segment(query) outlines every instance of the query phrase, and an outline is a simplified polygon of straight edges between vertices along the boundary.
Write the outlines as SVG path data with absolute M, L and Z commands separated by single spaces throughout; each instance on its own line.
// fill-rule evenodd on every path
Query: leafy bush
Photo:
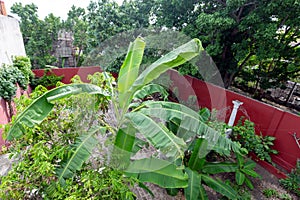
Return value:
M 288 173 L 288 178 L 280 180 L 280 183 L 282 186 L 290 191 L 294 192 L 296 195 L 300 197 L 300 160 L 298 160 L 296 166 L 296 168 L 292 170 L 292 171 L 289 175 Z
M 87 127 L 81 126 L 97 122 L 99 115 L 97 113 L 99 108 L 94 106 L 99 97 L 83 95 L 80 95 L 75 98 L 71 97 L 56 102 L 52 112 L 45 118 L 41 124 L 32 128 L 25 127 L 24 135 L 18 140 L 11 141 L 11 146 L 7 152 L 12 157 L 18 160 L 7 175 L 0 178 L 0 199 L 88 199 L 101 197 L 101 199 L 134 199 L 134 195 L 130 190 L 136 181 L 132 178 L 125 178 L 122 173 L 105 166 L 102 162 L 92 159 L 82 164 L 82 167 L 73 178 L 66 178 L 64 187 L 52 183 L 57 180 L 57 174 L 58 166 L 65 164 L 67 160 L 71 158 L 72 154 L 72 149 L 70 146 L 76 147 L 76 143 L 80 137 L 84 137 L 83 133 Z M 48 91 L 44 86 L 38 86 L 30 95 L 31 99 L 25 96 L 15 100 L 18 113 L 23 111 L 30 104 Z M 91 79 L 97 77 L 100 82 L 99 76 L 90 76 Z M 103 105 L 105 105 L 105 99 L 100 99 Z M 10 127 L 10 125 L 6 125 L 6 132 Z M 17 120 L 14 116 L 12 124 Z M 48 186 L 53 184 L 53 188 Z M 54 188 L 54 192 L 50 191 Z M 85 116 L 82 116 L 83 112 Z
M 25 56 L 15 56 L 13 59 L 13 66 L 19 69 L 22 73 L 26 80 L 26 84 L 27 86 L 30 82 L 30 79 L 34 76 L 33 72 L 31 70 L 31 65 L 30 58 Z
M 61 81 L 63 78 L 63 76 L 58 76 L 54 74 L 51 70 L 52 69 L 45 69 L 42 77 L 33 77 L 30 84 L 33 89 L 39 85 L 41 85 L 47 88 L 56 86 L 57 82 Z
M 238 143 L 232 141 L 219 132 L 209 126 L 198 113 L 184 105 L 176 103 L 161 101 L 132 102 L 137 98 L 142 98 L 159 88 L 160 92 L 163 87 L 158 87 L 154 84 L 148 84 L 168 69 L 176 67 L 197 56 L 203 49 L 199 40 L 195 39 L 175 49 L 152 64 L 139 74 L 139 68 L 142 60 L 145 44 L 142 38 L 137 38 L 130 46 L 124 62 L 121 67 L 116 89 L 113 79 L 105 72 L 95 79 L 91 78 L 92 82 L 100 85 L 77 83 L 69 85 L 63 85 L 45 93 L 27 107 L 15 120 L 10 129 L 6 131 L 6 138 L 10 141 L 21 141 L 25 138 L 37 137 L 41 134 L 54 139 L 62 140 L 70 135 L 70 139 L 65 139 L 63 148 L 55 149 L 55 155 L 50 154 L 49 149 L 52 149 L 53 141 L 49 144 L 44 140 L 37 140 L 37 144 L 42 145 L 44 149 L 36 154 L 45 152 L 46 156 L 42 154 L 41 159 L 58 158 L 48 165 L 43 165 L 51 176 L 39 180 L 47 182 L 47 188 L 41 188 L 41 191 L 49 191 L 45 194 L 56 194 L 60 192 L 60 186 L 65 191 L 68 186 L 68 181 L 76 179 L 81 172 L 88 167 L 85 163 L 91 159 L 92 151 L 99 141 L 94 138 L 99 132 L 103 134 L 109 131 L 109 142 L 114 145 L 107 153 L 109 158 L 107 160 L 114 170 L 122 171 L 124 175 L 137 179 L 141 182 L 150 182 L 162 187 L 171 189 L 184 188 L 185 198 L 190 199 L 207 198 L 202 184 L 206 184 L 214 190 L 230 199 L 238 199 L 237 193 L 230 185 L 210 176 L 212 174 L 239 171 L 237 181 L 239 185 L 247 182 L 246 176 L 257 176 L 253 171 L 253 164 L 241 160 L 237 163 L 229 163 L 225 162 L 213 163 L 207 161 L 206 156 L 211 150 L 228 157 L 233 153 L 242 156 L 245 152 Z M 78 119 L 71 114 L 79 113 L 72 106 L 79 98 L 86 107 L 89 93 L 99 98 L 110 101 L 113 114 L 116 120 L 110 120 L 106 114 L 106 106 L 96 106 L 104 102 L 98 101 L 92 106 L 80 111 L 83 117 Z M 65 122 L 53 121 L 44 124 L 43 119 L 55 119 L 52 110 L 63 116 L 67 117 Z M 47 131 L 37 134 L 27 135 L 26 129 L 34 130 L 43 124 L 48 127 Z M 148 147 L 154 149 L 152 156 L 140 158 L 136 156 Z M 56 107 L 59 100 L 67 98 L 62 107 Z M 166 122 L 176 125 L 172 128 L 166 127 Z M 31 147 L 32 142 L 24 143 L 23 147 Z M 36 162 L 41 158 L 37 156 L 29 162 Z M 44 186 L 42 182 L 37 186 Z M 31 187 L 25 191 L 32 191 Z M 105 81 L 99 81 L 102 77 Z M 68 121 L 72 122 L 69 127 Z M 71 101 L 69 98 L 76 98 Z M 74 124 L 78 125 L 73 129 Z M 84 129 L 81 135 L 82 126 Z M 9 190 L 10 187 L 3 187 Z
M 12 101 L 13 97 L 16 95 L 17 87 L 17 83 L 21 88 L 22 89 L 26 89 L 27 87 L 27 81 L 25 77 L 21 71 L 17 68 L 12 66 L 3 66 L 1 67 L 0 68 L 0 98 L 3 98 L 8 104 L 9 108 L 9 112 L 10 118 L 13 114 Z
M 276 138 L 275 137 L 258 135 L 255 134 L 255 127 L 254 123 L 246 119 L 243 123 L 243 119 L 244 118 L 240 119 L 237 125 L 233 127 L 233 131 L 232 138 L 235 141 L 239 141 L 243 147 L 247 149 L 250 152 L 252 152 L 256 154 L 261 160 L 265 160 L 271 163 L 271 159 L 270 154 L 276 154 L 279 152 L 271 148 L 275 144 L 273 143 Z

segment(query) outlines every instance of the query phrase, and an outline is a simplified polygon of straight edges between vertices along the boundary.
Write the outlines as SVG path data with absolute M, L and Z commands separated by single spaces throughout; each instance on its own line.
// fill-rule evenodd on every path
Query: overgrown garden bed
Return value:
M 255 136 L 252 123 L 245 121 L 245 125 L 236 126 L 233 130 L 235 141 L 226 137 L 225 132 L 226 126 L 214 119 L 207 109 L 195 111 L 182 104 L 165 101 L 167 94 L 165 88 L 156 84 L 148 84 L 168 69 L 178 66 L 198 55 L 203 49 L 200 42 L 196 39 L 178 48 L 155 62 L 139 74 L 139 69 L 145 44 L 142 39 L 138 38 L 130 45 L 127 56 L 120 70 L 118 81 L 115 85 L 114 79 L 107 73 L 97 73 L 90 77 L 91 84 L 83 84 L 77 76 L 73 80 L 73 84 L 67 85 L 59 84 L 55 89 L 48 91 L 43 86 L 38 86 L 29 99 L 23 95 L 16 103 L 19 113 L 5 129 L 5 138 L 11 142 L 10 148 L 6 150 L 18 160 L 6 177 L 1 177 L 0 198 L 5 199 L 134 199 L 136 195 L 132 191 L 135 186 L 145 189 L 151 196 L 151 187 L 147 187 L 144 183 L 149 182 L 167 190 L 168 194 L 178 195 L 187 199 L 211 199 L 215 197 L 227 199 L 246 199 L 250 196 L 248 191 L 257 189 L 256 179 L 260 176 L 255 169 L 256 163 L 247 158 L 248 151 L 254 151 L 261 158 L 270 161 L 268 154 L 277 152 L 271 150 L 274 138 Z M 160 93 L 155 102 L 148 96 L 154 93 Z

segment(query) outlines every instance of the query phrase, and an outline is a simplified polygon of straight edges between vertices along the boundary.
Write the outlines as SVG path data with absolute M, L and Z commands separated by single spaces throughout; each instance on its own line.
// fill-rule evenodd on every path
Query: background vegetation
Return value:
M 100 0 L 90 3 L 86 10 L 82 8 L 72 7 L 68 14 L 68 18 L 64 21 L 50 13 L 45 19 L 38 19 L 37 8 L 34 4 L 24 5 L 17 3 L 12 8 L 12 12 L 17 14 L 21 19 L 21 28 L 27 53 L 31 59 L 34 68 L 41 68 L 47 64 L 52 64 L 56 60 L 53 56 L 54 43 L 57 39 L 57 34 L 60 29 L 74 32 L 74 44 L 83 55 L 88 55 L 94 49 L 100 47 L 104 41 L 119 33 L 142 28 L 155 29 L 165 29 L 182 32 L 189 37 L 201 39 L 206 50 L 216 64 L 222 76 L 225 86 L 228 87 L 233 84 L 237 77 L 241 77 L 244 85 L 251 81 L 257 87 L 259 86 L 264 89 L 276 86 L 299 75 L 300 68 L 299 63 L 299 27 L 300 21 L 298 13 L 300 9 L 300 3 L 296 0 L 266 0 L 262 1 L 250 0 L 175 0 L 135 0 L 124 1 L 121 6 L 110 0 Z M 194 70 L 184 70 L 188 74 L 197 75 Z M 148 56 L 153 56 L 150 52 Z

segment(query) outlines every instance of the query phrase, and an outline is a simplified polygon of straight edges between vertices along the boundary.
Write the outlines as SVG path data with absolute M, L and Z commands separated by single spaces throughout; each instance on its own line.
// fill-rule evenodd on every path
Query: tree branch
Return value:
M 250 52 L 240 65 L 238 67 L 238 71 L 242 70 L 241 69 L 246 63 L 253 54 L 254 53 Z
M 223 6 L 227 6 L 226 1 L 225 2 L 221 0 L 216 0 L 216 2 L 217 2 L 223 5 Z

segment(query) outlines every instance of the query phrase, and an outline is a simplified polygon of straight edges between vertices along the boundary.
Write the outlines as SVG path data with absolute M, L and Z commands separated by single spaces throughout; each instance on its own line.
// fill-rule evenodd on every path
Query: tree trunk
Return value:
M 237 73 L 232 73 L 226 72 L 223 78 L 224 86 L 226 89 L 230 87 L 232 84 L 235 78 L 235 74 Z
M 79 67 L 77 66 L 80 60 L 80 55 L 82 51 L 82 48 L 79 48 L 79 51 L 77 56 L 77 58 L 75 54 L 75 67 Z
M 9 109 L 9 120 L 10 122 L 14 113 L 13 106 L 12 107 L 12 102 L 13 101 L 9 100 L 7 102 Z

